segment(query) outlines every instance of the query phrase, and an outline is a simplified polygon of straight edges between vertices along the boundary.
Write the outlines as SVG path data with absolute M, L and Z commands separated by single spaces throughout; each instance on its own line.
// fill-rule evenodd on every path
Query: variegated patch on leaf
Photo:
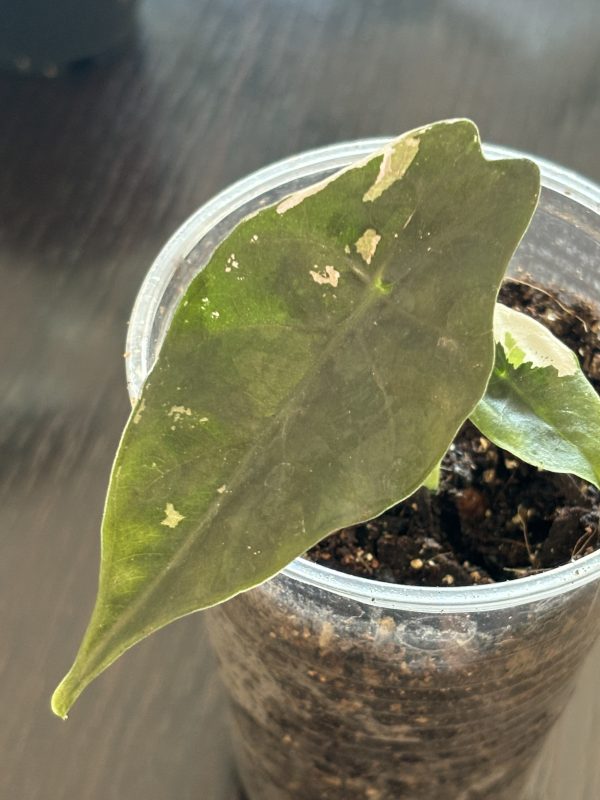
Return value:
M 471 417 L 473 422 L 487 438 L 530 464 L 555 472 L 574 474 L 600 487 L 600 397 L 582 372 L 576 355 L 540 323 L 521 313 L 499 304 L 495 316 L 496 361 L 486 392 Z

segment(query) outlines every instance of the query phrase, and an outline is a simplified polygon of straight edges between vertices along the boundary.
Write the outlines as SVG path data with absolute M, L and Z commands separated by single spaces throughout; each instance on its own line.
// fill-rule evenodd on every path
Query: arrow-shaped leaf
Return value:
M 74 666 L 54 695 L 53 710 L 64 716 L 83 688 L 129 646 L 178 617 L 220 602 L 267 579 L 331 531 L 375 516 L 416 489 L 439 461 L 458 428 L 482 396 L 493 362 L 492 316 L 495 299 L 505 268 L 531 217 L 538 199 L 538 168 L 528 160 L 485 161 L 475 125 L 465 120 L 435 124 L 405 135 L 368 160 L 241 223 L 193 281 L 177 311 L 159 357 L 125 431 L 113 470 L 103 523 L 101 576 L 96 607 Z
M 532 465 L 555 472 L 574 474 L 600 487 L 600 398 L 581 370 L 576 355 L 540 323 L 519 312 L 498 303 L 495 314 L 496 361 L 486 392 L 470 419 L 490 440 Z

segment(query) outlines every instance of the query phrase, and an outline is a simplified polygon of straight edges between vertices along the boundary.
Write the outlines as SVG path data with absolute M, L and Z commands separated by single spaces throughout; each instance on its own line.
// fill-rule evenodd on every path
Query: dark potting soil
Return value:
M 424 488 L 372 521 L 338 531 L 307 552 L 307 558 L 343 572 L 393 583 L 430 586 L 463 586 L 515 579 L 564 564 L 600 547 L 600 494 L 594 487 L 575 477 L 538 470 L 491 443 L 468 421 L 460 430 L 443 461 L 440 490 L 433 494 Z M 594 310 L 581 303 L 565 308 L 548 294 L 523 284 L 508 282 L 502 289 L 498 300 L 537 319 L 579 355 L 581 366 L 596 390 L 600 392 L 600 318 Z

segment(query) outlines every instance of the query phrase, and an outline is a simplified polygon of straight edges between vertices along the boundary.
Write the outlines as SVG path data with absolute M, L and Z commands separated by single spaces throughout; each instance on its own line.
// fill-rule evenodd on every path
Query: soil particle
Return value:
M 310 550 L 306 557 L 331 568 L 387 582 L 429 586 L 463 586 L 515 579 L 564 564 L 592 552 L 600 546 L 600 492 L 580 479 L 538 470 L 491 443 L 468 421 L 461 429 L 443 460 L 440 489 L 435 495 L 424 488 L 374 520 L 335 533 Z M 590 383 L 600 392 L 600 322 L 597 312 L 580 302 L 567 309 L 550 295 L 526 285 L 510 282 L 503 287 L 498 300 L 540 321 L 577 354 Z

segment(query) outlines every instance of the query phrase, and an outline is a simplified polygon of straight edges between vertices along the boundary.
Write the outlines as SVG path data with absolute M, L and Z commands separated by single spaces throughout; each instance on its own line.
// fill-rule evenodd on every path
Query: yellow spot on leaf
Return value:
M 174 418 L 174 421 L 178 421 L 183 415 L 189 416 L 193 415 L 191 409 L 183 406 L 172 406 L 167 415 Z
M 368 228 L 357 241 L 355 245 L 356 250 L 366 263 L 370 265 L 372 259 L 375 254 L 378 244 L 382 237 L 372 228 Z
M 437 343 L 437 347 L 445 349 L 451 352 L 457 352 L 459 348 L 457 342 L 450 338 L 442 336 L 438 338 Z
M 300 204 L 306 198 L 316 194 L 326 187 L 326 185 L 337 177 L 339 173 L 331 176 L 313 185 L 298 191 L 286 198 L 277 206 L 276 210 L 278 214 L 284 214 L 284 213 Z
M 161 521 L 161 525 L 174 529 L 185 517 L 178 512 L 177 512 L 172 503 L 167 503 L 165 509 L 165 518 Z
M 316 284 L 323 285 L 330 285 L 334 288 L 338 286 L 340 274 L 333 266 L 327 265 L 324 269 L 325 275 L 314 270 L 310 270 L 310 274 Z M 314 269 L 318 269 L 317 264 Z
M 226 485 L 224 484 L 217 489 L 217 491 L 219 494 L 223 494 L 226 490 Z
M 137 425 L 141 421 L 142 414 L 145 409 L 145 399 L 142 399 L 133 417 L 133 423 Z
M 420 142 L 419 138 L 409 135 L 385 147 L 378 175 L 374 183 L 363 197 L 363 202 L 371 202 L 380 197 L 383 192 L 404 176 L 416 156 L 419 149 Z

